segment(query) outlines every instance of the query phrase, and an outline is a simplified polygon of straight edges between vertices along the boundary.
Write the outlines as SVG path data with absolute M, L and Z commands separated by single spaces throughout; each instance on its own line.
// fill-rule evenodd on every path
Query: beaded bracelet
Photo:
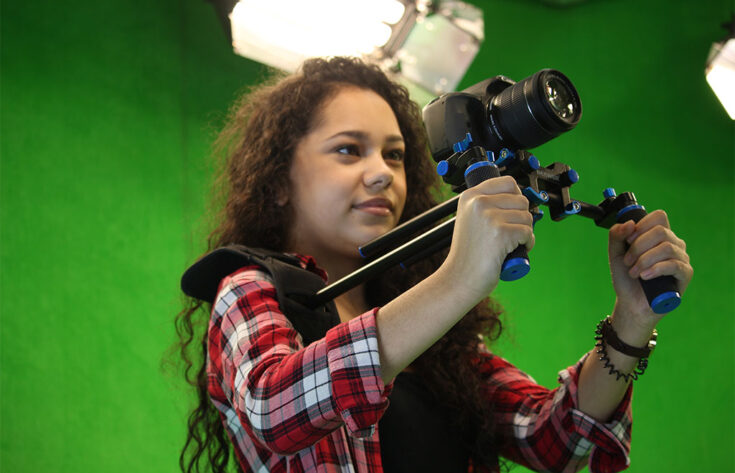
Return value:
M 626 383 L 631 380 L 637 380 L 639 376 L 644 373 L 648 365 L 648 358 L 656 345 L 658 333 L 655 328 L 646 347 L 642 348 L 633 347 L 620 340 L 613 328 L 608 315 L 597 324 L 595 339 L 597 348 L 596 353 L 600 355 L 598 359 L 604 363 L 604 367 L 609 369 L 609 374 L 615 374 L 618 381 L 621 378 L 625 379 Z M 627 355 L 639 358 L 637 366 L 631 373 L 627 374 L 623 373 L 616 369 L 611 362 L 606 349 L 606 345 L 610 345 L 616 350 Z

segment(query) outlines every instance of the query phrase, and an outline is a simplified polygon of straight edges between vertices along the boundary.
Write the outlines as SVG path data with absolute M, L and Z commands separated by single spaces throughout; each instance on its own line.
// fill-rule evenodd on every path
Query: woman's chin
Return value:
M 362 237 L 359 241 L 358 247 L 362 247 L 376 239 L 382 236 L 391 229 L 387 227 L 379 228 L 374 229 L 374 231 L 364 232 L 363 239 Z

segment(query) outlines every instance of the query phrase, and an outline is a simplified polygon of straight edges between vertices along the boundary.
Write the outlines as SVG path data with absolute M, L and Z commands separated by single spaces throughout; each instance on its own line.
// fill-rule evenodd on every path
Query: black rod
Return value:
M 365 259 L 370 259 L 377 254 L 385 251 L 389 248 L 395 247 L 399 243 L 418 231 L 457 211 L 458 200 L 461 195 L 457 195 L 440 204 L 405 222 L 383 235 L 371 241 L 359 248 L 360 253 Z
M 448 247 L 451 243 L 452 239 L 452 235 L 448 235 L 431 246 L 419 252 L 405 260 L 400 263 L 403 268 L 407 268 L 417 262 L 424 259 L 429 257 L 435 253 Z
M 308 301 L 308 305 L 313 308 L 318 307 L 377 275 L 406 260 L 417 253 L 452 235 L 456 216 L 402 245 L 390 252 L 320 290 Z

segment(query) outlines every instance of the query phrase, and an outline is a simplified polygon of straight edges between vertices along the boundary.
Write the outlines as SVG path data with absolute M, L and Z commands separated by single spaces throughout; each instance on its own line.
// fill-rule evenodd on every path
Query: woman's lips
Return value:
M 356 205 L 355 204 L 355 208 L 370 214 L 374 215 L 383 216 L 387 216 L 392 214 L 393 205 L 389 200 L 380 198 L 374 198 Z

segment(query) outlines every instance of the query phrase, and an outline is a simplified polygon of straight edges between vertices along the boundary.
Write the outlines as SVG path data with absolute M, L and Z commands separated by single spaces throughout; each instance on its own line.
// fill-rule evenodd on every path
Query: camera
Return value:
M 575 127 L 581 117 L 582 111 L 580 98 L 572 82 L 562 73 L 553 69 L 543 69 L 517 83 L 503 75 L 484 80 L 460 92 L 448 93 L 436 98 L 423 108 L 423 117 L 433 159 L 438 162 L 447 159 L 456 152 L 455 145 L 467 139 L 467 134 L 471 135 L 472 145 L 481 147 L 497 156 L 502 149 L 527 150 L 542 144 Z

